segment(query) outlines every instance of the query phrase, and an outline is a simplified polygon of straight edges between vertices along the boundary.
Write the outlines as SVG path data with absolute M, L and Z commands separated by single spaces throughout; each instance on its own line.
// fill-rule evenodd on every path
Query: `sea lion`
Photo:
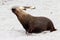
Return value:
M 49 30 L 51 32 L 56 31 L 55 26 L 54 28 L 53 22 L 49 19 L 45 17 L 36 17 L 29 14 L 24 11 L 27 9 L 35 9 L 31 7 L 27 7 L 21 6 L 23 7 L 14 7 L 12 8 L 12 12 L 16 15 L 18 19 L 21 23 L 26 31 L 26 32 L 31 33 L 40 33 L 40 32 Z

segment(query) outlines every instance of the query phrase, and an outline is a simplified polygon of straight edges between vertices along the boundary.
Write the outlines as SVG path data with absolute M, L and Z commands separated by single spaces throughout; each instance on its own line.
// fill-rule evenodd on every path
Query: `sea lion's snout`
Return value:
M 11 11 L 15 13 L 16 9 L 16 7 L 13 7 L 11 10 L 13 10 Z
M 12 8 L 13 13 L 16 9 L 14 8 Z

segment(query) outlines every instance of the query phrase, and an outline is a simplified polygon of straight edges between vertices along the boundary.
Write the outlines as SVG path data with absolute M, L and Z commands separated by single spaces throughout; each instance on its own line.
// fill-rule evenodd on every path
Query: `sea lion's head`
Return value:
M 12 8 L 12 12 L 14 13 L 19 12 L 22 10 L 31 9 L 35 9 L 35 7 L 33 6 L 24 6 L 16 7 L 16 6 Z

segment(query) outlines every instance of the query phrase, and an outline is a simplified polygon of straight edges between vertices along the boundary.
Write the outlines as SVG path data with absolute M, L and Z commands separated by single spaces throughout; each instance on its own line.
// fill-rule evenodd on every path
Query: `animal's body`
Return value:
M 51 32 L 56 30 L 51 20 L 45 17 L 36 17 L 26 13 L 26 12 L 18 7 L 14 8 L 12 8 L 12 12 L 16 15 L 18 19 L 21 23 L 26 31 L 26 32 L 31 33 L 40 33 L 40 32 L 49 30 Z

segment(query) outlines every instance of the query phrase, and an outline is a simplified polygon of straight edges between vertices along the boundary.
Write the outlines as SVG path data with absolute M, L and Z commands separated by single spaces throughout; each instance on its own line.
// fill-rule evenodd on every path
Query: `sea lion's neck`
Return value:
M 29 17 L 29 13 L 28 15 L 24 10 L 20 10 L 20 9 L 15 13 L 19 21 L 23 24 L 27 22 L 28 20 L 27 16 L 28 17 Z
M 28 28 L 28 23 L 31 18 L 31 15 L 27 14 L 24 10 L 20 10 L 18 11 L 17 11 L 16 15 L 18 19 L 21 23 L 25 29 L 26 31 Z

